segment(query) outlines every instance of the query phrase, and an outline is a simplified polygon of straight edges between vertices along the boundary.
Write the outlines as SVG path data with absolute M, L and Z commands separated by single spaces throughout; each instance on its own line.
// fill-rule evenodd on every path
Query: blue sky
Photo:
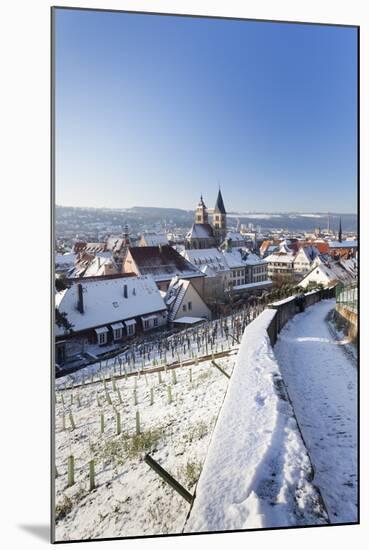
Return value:
M 147 15 L 59 9 L 56 14 L 56 203 L 61 205 L 106 207 L 157 206 L 193 209 L 202 193 L 208 206 L 213 206 L 220 183 L 227 211 L 315 211 L 356 212 L 357 184 L 357 37 L 353 28 Z

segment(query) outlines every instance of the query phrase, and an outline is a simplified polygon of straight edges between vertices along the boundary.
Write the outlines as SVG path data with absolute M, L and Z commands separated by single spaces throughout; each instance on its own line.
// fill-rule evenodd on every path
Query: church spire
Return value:
M 338 236 L 338 240 L 341 244 L 342 240 L 342 228 L 341 217 L 340 219 L 339 228 Z
M 225 215 L 226 213 L 225 207 L 224 204 L 223 199 L 220 188 L 219 189 L 218 194 L 214 210 L 214 212 L 220 212 L 220 213 Z

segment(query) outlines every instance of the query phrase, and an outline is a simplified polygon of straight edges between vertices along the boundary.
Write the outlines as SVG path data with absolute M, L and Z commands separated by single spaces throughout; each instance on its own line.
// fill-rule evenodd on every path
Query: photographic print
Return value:
M 52 11 L 53 338 L 52 343 L 52 525 L 54 542 L 225 532 L 358 523 L 358 97 L 359 28 L 354 26 L 283 22 L 54 7 Z

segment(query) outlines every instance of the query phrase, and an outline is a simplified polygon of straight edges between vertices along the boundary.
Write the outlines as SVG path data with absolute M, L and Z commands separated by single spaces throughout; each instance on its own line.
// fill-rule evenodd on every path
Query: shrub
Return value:
M 196 484 L 199 478 L 201 471 L 202 467 L 200 462 L 190 461 L 189 460 L 186 464 L 185 469 L 185 473 L 186 481 L 188 488 L 190 488 Z
M 207 424 L 203 421 L 199 421 L 198 423 L 192 425 L 189 429 L 185 437 L 185 440 L 190 443 L 195 440 L 198 440 L 205 436 L 208 432 L 208 428 Z
M 73 507 L 73 505 L 72 501 L 68 496 L 64 495 L 62 501 L 57 504 L 55 510 L 55 518 L 56 522 L 57 522 L 67 516 L 71 511 Z

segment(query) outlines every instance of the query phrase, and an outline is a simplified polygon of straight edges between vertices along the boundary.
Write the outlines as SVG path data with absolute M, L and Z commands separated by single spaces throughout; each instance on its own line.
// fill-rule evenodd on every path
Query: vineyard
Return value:
M 56 541 L 64 540 L 174 533 L 181 533 L 190 505 L 152 470 L 143 460 L 147 452 L 192 494 L 200 474 L 215 423 L 224 398 L 238 348 L 238 339 L 244 326 L 257 312 L 244 312 L 220 322 L 210 323 L 205 327 L 172 336 L 166 346 L 153 343 L 137 348 L 106 362 L 95 365 L 57 381 L 55 413 L 55 437 Z
M 56 388 L 59 389 L 100 379 L 103 376 L 121 376 L 134 372 L 143 371 L 165 365 L 175 365 L 180 366 L 184 362 L 193 361 L 197 358 L 208 357 L 230 350 L 234 345 L 238 344 L 246 325 L 250 323 L 267 305 L 259 305 L 252 307 L 246 307 L 230 316 L 207 322 L 200 326 L 180 331 L 171 335 L 146 335 L 144 341 L 125 346 L 124 350 L 111 358 L 99 360 L 92 364 L 72 374 L 56 379 Z

